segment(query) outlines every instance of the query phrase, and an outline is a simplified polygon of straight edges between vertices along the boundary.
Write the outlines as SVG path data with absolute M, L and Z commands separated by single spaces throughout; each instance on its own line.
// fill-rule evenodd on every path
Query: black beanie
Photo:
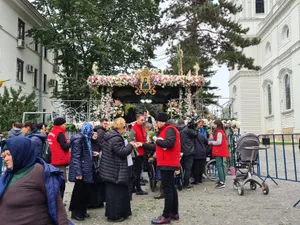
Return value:
M 156 117 L 156 121 L 165 122 L 169 121 L 168 120 L 168 115 L 166 113 L 162 112 L 160 112 Z
M 56 118 L 54 121 L 54 125 L 56 126 L 60 126 L 66 123 L 66 120 L 64 118 L 58 117 L 60 118 Z

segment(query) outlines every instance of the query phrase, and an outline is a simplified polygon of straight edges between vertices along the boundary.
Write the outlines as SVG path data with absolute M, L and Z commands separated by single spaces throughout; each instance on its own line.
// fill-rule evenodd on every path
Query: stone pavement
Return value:
M 232 189 L 232 177 L 227 177 L 227 188 L 219 190 L 214 188 L 214 182 L 206 181 L 202 184 L 189 190 L 179 191 L 180 213 L 181 218 L 179 222 L 172 222 L 172 224 L 185 225 L 238 225 L 242 224 L 253 225 L 300 225 L 300 203 L 297 209 L 291 206 L 300 198 L 300 183 L 283 181 L 278 181 L 279 186 L 274 185 L 271 180 L 266 181 L 271 189 L 269 195 L 265 196 L 260 189 L 253 191 L 247 186 L 244 196 L 239 196 L 236 190 Z M 138 196 L 134 195 L 131 205 L 133 215 L 121 224 L 126 225 L 138 225 L 151 224 L 151 219 L 161 214 L 163 207 L 163 200 L 153 200 L 153 192 L 148 196 Z M 73 221 L 75 225 L 98 225 L 115 224 L 107 222 L 104 216 L 104 209 L 89 210 L 91 218 L 86 220 L 82 223 Z M 73 185 L 68 182 L 65 198 L 65 202 L 69 204 L 71 194 Z M 148 186 L 144 187 L 147 191 Z

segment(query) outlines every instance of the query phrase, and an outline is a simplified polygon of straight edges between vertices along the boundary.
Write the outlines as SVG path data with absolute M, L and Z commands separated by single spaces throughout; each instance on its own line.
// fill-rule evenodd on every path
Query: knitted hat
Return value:
M 168 120 L 168 115 L 166 113 L 162 112 L 160 112 L 156 117 L 156 121 L 165 122 L 169 121 Z
M 66 123 L 66 120 L 64 118 L 60 117 L 58 119 L 57 117 L 54 121 L 54 125 L 59 126 L 60 126 Z

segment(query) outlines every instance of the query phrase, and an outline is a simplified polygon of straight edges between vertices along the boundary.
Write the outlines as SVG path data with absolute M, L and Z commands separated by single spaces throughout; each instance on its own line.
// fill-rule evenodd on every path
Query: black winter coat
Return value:
M 73 136 L 72 137 L 70 143 L 71 141 L 71 159 L 69 169 L 69 181 L 71 182 L 75 182 L 77 176 L 82 176 L 85 183 L 93 183 L 92 161 L 91 155 L 87 145 L 85 137 L 80 133 Z
M 115 184 L 119 184 L 128 185 L 129 181 L 129 172 L 127 160 L 127 156 L 131 154 L 133 147 L 129 144 L 125 146 L 124 140 L 120 133 L 115 130 L 111 130 L 104 135 L 104 141 L 102 145 L 102 153 L 100 165 L 100 173 L 101 179 L 105 182 L 107 182 Z
M 195 139 L 195 154 L 194 159 L 206 159 L 207 153 L 208 142 L 207 138 L 202 135 L 203 134 L 198 133 Z
M 190 128 L 185 125 L 180 125 L 179 124 L 178 129 L 180 133 L 181 148 L 181 152 L 186 156 L 190 155 L 195 154 L 195 149 L 194 142 L 197 135 L 197 131 L 194 130 Z

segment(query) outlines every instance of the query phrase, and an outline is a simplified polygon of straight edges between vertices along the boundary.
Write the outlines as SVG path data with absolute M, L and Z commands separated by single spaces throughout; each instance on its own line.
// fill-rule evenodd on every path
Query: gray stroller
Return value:
M 244 195 L 244 186 L 249 182 L 251 190 L 256 190 L 258 185 L 266 196 L 269 192 L 269 188 L 267 184 L 263 180 L 263 179 L 256 174 L 254 168 L 258 163 L 258 154 L 259 150 L 265 150 L 266 148 L 260 146 L 260 141 L 257 135 L 250 133 L 246 133 L 239 138 L 237 142 L 237 150 L 236 177 L 234 180 L 233 187 L 237 190 L 240 195 Z

